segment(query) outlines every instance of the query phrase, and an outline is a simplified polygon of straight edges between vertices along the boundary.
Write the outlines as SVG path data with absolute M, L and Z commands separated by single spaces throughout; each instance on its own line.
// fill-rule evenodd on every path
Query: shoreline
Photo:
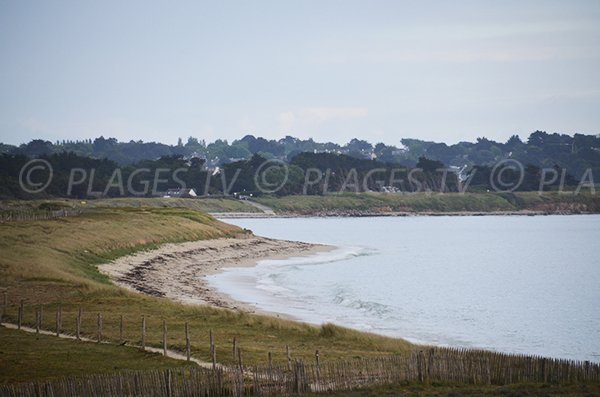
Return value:
M 119 258 L 114 261 L 98 266 L 98 270 L 109 277 L 115 284 L 131 291 L 158 297 L 162 297 L 185 304 L 197 304 L 242 311 L 249 313 L 269 315 L 281 318 L 286 316 L 281 314 L 263 311 L 251 305 L 235 300 L 227 294 L 218 291 L 209 285 L 206 277 L 220 272 L 227 268 L 238 267 L 253 267 L 263 260 L 273 260 L 306 256 L 321 252 L 329 251 L 335 248 L 331 246 L 294 241 L 272 239 L 253 235 L 245 238 L 223 238 L 195 241 L 176 244 L 169 243 L 152 250 L 140 252 Z
M 466 211 L 444 212 L 383 212 L 361 211 L 322 211 L 303 213 L 290 212 L 272 213 L 238 212 L 213 212 L 208 214 L 214 217 L 220 219 L 259 218 L 321 218 L 344 217 L 410 217 L 429 216 L 433 217 L 454 216 L 460 217 L 475 216 L 548 216 L 557 215 L 562 216 L 585 215 L 596 215 L 599 213 L 593 212 L 553 211 L 537 211 L 524 210 L 520 211 Z

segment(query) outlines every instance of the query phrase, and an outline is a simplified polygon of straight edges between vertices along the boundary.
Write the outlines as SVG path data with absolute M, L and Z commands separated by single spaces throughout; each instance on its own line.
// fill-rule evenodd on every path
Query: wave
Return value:
M 354 246 L 348 246 L 344 247 L 337 247 L 333 251 L 318 252 L 309 256 L 293 257 L 282 259 L 268 259 L 259 261 L 256 267 L 285 266 L 292 266 L 298 269 L 307 266 L 319 265 L 342 261 L 358 257 L 374 255 L 378 254 L 377 250 L 369 248 Z
M 388 305 L 373 301 L 356 298 L 357 294 L 347 289 L 340 288 L 334 293 L 333 302 L 334 304 L 350 308 L 373 315 L 379 318 L 381 318 L 393 312 L 393 308 Z
M 300 272 L 308 270 L 308 267 L 324 265 L 353 259 L 354 258 L 376 254 L 376 250 L 369 249 L 361 247 L 338 247 L 332 251 L 318 252 L 309 256 L 297 257 L 293 257 L 282 259 L 265 260 L 259 261 L 253 272 L 257 289 L 268 294 L 284 298 L 296 297 L 300 291 L 297 291 L 288 281 Z M 305 299 L 306 297 L 306 291 L 302 291 Z

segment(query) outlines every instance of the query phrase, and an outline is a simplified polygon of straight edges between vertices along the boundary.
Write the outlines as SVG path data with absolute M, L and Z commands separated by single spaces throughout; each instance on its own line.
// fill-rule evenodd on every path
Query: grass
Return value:
M 5 210 L 17 208 L 22 209 L 58 210 L 64 208 L 80 208 L 84 209 L 95 208 L 185 208 L 205 212 L 257 212 L 259 210 L 243 201 L 231 198 L 139 198 L 127 197 L 125 198 L 105 198 L 86 200 L 62 199 L 40 200 L 8 200 L 0 202 L 0 208 Z
M 324 213 L 349 213 L 358 212 L 381 213 L 396 212 L 419 213 L 528 211 L 568 213 L 600 212 L 600 196 L 583 191 L 576 195 L 571 192 L 548 192 L 482 193 L 470 192 L 465 194 L 451 193 L 407 193 L 401 194 L 379 193 L 354 193 L 334 194 L 323 196 L 286 196 L 282 197 L 266 196 L 254 198 L 260 203 L 272 208 L 279 213 L 313 214 Z M 8 201 L 0 202 L 0 210 L 21 209 L 42 210 L 46 209 L 55 210 L 65 208 L 100 209 L 105 208 L 182 208 L 205 212 L 261 212 L 257 208 L 244 201 L 231 198 L 199 198 L 195 199 L 161 198 L 106 198 L 89 200 L 58 199 L 54 200 Z
M 88 343 L 58 338 L 46 335 L 35 335 L 0 327 L 0 339 L 2 343 L 0 347 L 0 383 L 15 383 L 29 381 L 33 379 L 48 380 L 61 378 L 68 374 L 74 376 L 82 376 L 92 373 L 105 373 L 128 370 L 147 370 L 187 366 L 187 362 L 164 357 L 160 354 L 145 352 L 135 348 L 103 344 Z
M 577 195 L 569 193 L 545 192 L 541 194 L 537 192 L 516 192 L 514 193 L 468 193 L 464 194 L 454 193 L 407 193 L 401 194 L 379 193 L 350 193 L 321 196 L 287 196 L 281 197 L 265 196 L 257 198 L 257 201 L 281 213 L 314 214 L 319 212 L 340 213 L 365 212 L 374 213 L 402 212 L 415 213 L 475 212 L 526 211 L 557 212 L 600 212 L 600 196 L 581 192 Z
M 63 332 L 75 333 L 76 314 L 80 304 L 84 310 L 82 334 L 93 337 L 96 331 L 96 313 L 102 313 L 104 318 L 104 334 L 109 340 L 118 341 L 118 316 L 123 315 L 125 319 L 125 339 L 131 344 L 139 344 L 141 316 L 147 316 L 147 344 L 160 347 L 162 337 L 162 320 L 166 318 L 169 329 L 169 348 L 184 351 L 184 323 L 189 321 L 193 356 L 208 361 L 210 357 L 208 340 L 209 330 L 213 330 L 216 336 L 217 358 L 220 363 L 234 363 L 231 348 L 232 337 L 236 337 L 243 352 L 245 364 L 265 363 L 268 352 L 273 352 L 274 363 L 286 363 L 285 346 L 289 345 L 294 358 L 313 360 L 315 350 L 320 350 L 322 360 L 361 357 L 408 352 L 413 346 L 404 340 L 367 334 L 331 325 L 318 327 L 271 317 L 261 316 L 202 306 L 183 305 L 164 299 L 142 295 L 118 288 L 98 272 L 97 265 L 126 254 L 154 247 L 163 243 L 232 236 L 244 231 L 236 227 L 220 222 L 205 214 L 186 208 L 98 208 L 78 216 L 41 221 L 7 222 L 0 225 L 0 290 L 5 289 L 9 298 L 8 319 L 16 322 L 19 299 L 25 302 L 24 324 L 34 325 L 35 308 L 44 303 L 44 328 L 54 330 L 54 317 L 58 302 L 62 302 L 63 314 Z M 4 354 L 23 354 L 23 349 L 18 344 L 1 343 Z M 19 376 L 17 367 L 3 368 L 4 379 L 13 379 Z M 46 351 L 44 345 L 35 347 L 35 353 L 44 358 Z M 37 373 L 31 372 L 28 379 L 33 379 Z M 90 352 L 89 360 L 95 360 L 95 355 Z M 65 369 L 64 375 L 70 375 L 70 370 Z

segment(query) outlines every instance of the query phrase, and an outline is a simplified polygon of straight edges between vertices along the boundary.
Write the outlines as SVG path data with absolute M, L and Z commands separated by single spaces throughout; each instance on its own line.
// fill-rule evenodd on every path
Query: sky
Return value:
M 379 1 L 330 0 L 240 1 L 60 1 L 0 0 L 0 143 L 19 144 L 33 139 L 60 140 L 114 137 L 122 141 L 141 140 L 173 144 L 190 136 L 209 141 L 238 139 L 247 134 L 275 139 L 289 135 L 344 144 L 354 137 L 398 146 L 401 138 L 414 138 L 452 143 L 484 137 L 505 142 L 513 133 L 525 138 L 533 131 L 600 134 L 600 1 Z

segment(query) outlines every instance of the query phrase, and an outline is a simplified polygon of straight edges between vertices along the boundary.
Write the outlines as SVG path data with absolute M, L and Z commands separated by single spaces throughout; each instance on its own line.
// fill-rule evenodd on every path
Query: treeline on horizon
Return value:
M 21 171 L 32 158 L 24 155 L 0 155 L 0 199 L 34 199 L 58 197 L 79 198 L 110 197 L 143 197 L 162 196 L 167 189 L 193 188 L 199 196 L 233 196 L 237 194 L 252 195 L 273 194 L 279 196 L 304 194 L 311 195 L 322 195 L 346 192 L 456 192 L 463 191 L 476 192 L 489 191 L 495 188 L 490 182 L 491 166 L 475 166 L 469 172 L 467 185 L 459 180 L 458 174 L 447 168 L 441 162 L 421 157 L 414 167 L 405 167 L 395 164 L 356 158 L 348 155 L 328 153 L 299 153 L 287 163 L 270 161 L 257 153 L 249 159 L 226 164 L 217 170 L 207 168 L 204 160 L 196 158 L 187 161 L 182 155 L 164 156 L 157 160 L 144 160 L 134 164 L 122 166 L 111 160 L 85 157 L 69 152 L 39 156 L 52 166 L 53 176 L 50 184 L 40 193 L 27 193 L 20 186 Z M 542 172 L 540 168 L 530 165 L 524 168 L 521 184 L 516 191 L 534 191 L 539 189 Z M 519 183 L 521 175 L 509 169 L 502 179 L 512 185 Z M 563 182 L 567 189 L 578 186 L 578 180 L 566 174 Z M 47 175 L 43 171 L 41 175 L 31 174 L 32 182 L 45 183 Z M 544 190 L 557 190 L 560 180 L 545 184 Z
M 249 159 L 226 164 L 216 169 L 207 168 L 205 160 L 197 158 L 186 160 L 180 155 L 164 156 L 157 160 L 143 160 L 134 164 L 122 166 L 111 160 L 90 158 L 64 152 L 38 156 L 52 165 L 53 179 L 43 192 L 32 194 L 22 189 L 20 185 L 21 171 L 32 158 L 24 155 L 0 155 L 0 199 L 27 199 L 57 197 L 86 198 L 99 197 L 142 196 L 148 197 L 162 195 L 167 189 L 192 188 L 201 196 L 232 196 L 236 193 L 258 195 L 272 190 L 275 195 L 307 194 L 312 195 L 345 192 L 379 191 L 393 178 L 399 191 L 457 191 L 457 176 L 452 173 L 438 173 L 442 163 L 422 158 L 418 165 L 423 168 L 411 173 L 410 168 L 330 153 L 300 153 L 288 163 L 272 162 L 256 153 Z M 33 183 L 44 183 L 47 175 L 44 171 L 40 174 L 32 173 L 31 178 Z M 322 170 L 319 177 L 314 170 Z
M 473 142 L 461 142 L 451 145 L 443 143 L 406 138 L 400 140 L 398 147 L 381 143 L 375 144 L 356 138 L 344 145 L 328 142 L 317 142 L 312 139 L 304 140 L 290 136 L 277 140 L 270 140 L 249 135 L 231 142 L 219 139 L 209 143 L 202 139 L 190 137 L 184 142 L 180 137 L 176 146 L 161 143 L 136 141 L 120 142 L 116 139 L 100 137 L 95 139 L 51 142 L 37 139 L 17 146 L 0 143 L 0 153 L 36 157 L 65 152 L 71 152 L 83 157 L 111 160 L 122 166 L 134 164 L 144 160 L 155 160 L 165 156 L 182 156 L 187 159 L 195 157 L 205 160 L 206 164 L 212 167 L 249 159 L 256 153 L 267 159 L 274 158 L 289 161 L 298 154 L 303 152 L 343 154 L 360 159 L 374 159 L 382 163 L 399 164 L 406 167 L 415 167 L 421 156 L 441 162 L 446 166 L 465 167 L 492 165 L 506 158 L 518 160 L 523 164 L 545 168 L 557 166 L 565 169 L 576 178 L 580 178 L 587 169 L 598 169 L 600 165 L 600 135 L 576 134 L 572 136 L 564 134 L 535 131 L 524 141 L 517 135 L 513 135 L 505 142 L 498 142 L 482 137 Z

